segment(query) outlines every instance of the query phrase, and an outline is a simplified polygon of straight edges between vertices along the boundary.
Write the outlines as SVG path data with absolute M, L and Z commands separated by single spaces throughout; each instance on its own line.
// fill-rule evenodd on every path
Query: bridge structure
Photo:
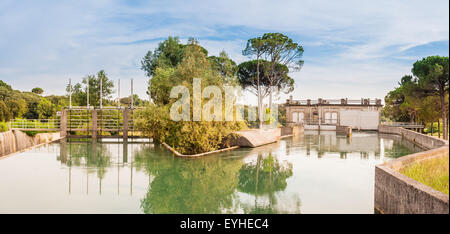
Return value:
M 410 122 L 383 122 L 382 124 L 387 126 L 402 127 L 402 128 L 418 130 L 419 129 L 424 129 L 425 127 L 424 125 L 420 123 Z
M 9 122 L 9 126 L 11 130 L 31 131 L 60 131 L 61 137 L 76 138 L 90 138 L 94 139 L 103 138 L 122 138 L 126 140 L 129 138 L 134 138 L 139 137 L 134 125 L 133 112 L 136 108 L 132 107 L 67 107 L 58 112 L 59 118 L 51 119 L 14 119 Z

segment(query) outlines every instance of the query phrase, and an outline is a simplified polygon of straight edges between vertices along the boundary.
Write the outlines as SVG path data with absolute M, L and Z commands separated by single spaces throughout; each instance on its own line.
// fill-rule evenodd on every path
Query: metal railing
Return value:
M 60 119 L 14 119 L 10 120 L 9 125 L 10 129 L 15 129 L 28 130 L 26 129 L 35 130 L 56 130 L 60 129 Z
M 416 128 L 421 128 L 426 127 L 423 124 L 414 122 L 399 122 L 386 121 L 382 122 L 383 125 L 399 127 Z
M 381 104 L 381 100 L 379 99 L 302 99 L 300 100 L 288 100 L 289 105 L 290 104 L 299 105 L 313 105 L 320 104 L 339 105 L 343 104 L 350 105 L 377 105 Z

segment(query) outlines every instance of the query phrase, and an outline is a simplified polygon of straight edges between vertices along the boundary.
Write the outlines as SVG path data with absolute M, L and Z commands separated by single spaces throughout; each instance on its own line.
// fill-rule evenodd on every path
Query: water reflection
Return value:
M 244 206 L 245 213 L 281 213 L 274 207 L 277 203 L 277 199 L 275 195 L 276 192 L 285 190 L 287 186 L 287 179 L 293 175 L 292 168 L 292 164 L 288 162 L 280 163 L 278 159 L 270 151 L 267 158 L 263 158 L 263 153 L 258 153 L 256 163 L 249 163 L 242 165 L 239 171 L 238 191 L 253 195 L 254 195 L 255 199 L 254 207 Z M 268 198 L 268 205 L 262 205 L 258 204 L 258 196 L 264 196 L 265 194 Z M 295 213 L 300 213 L 300 203 L 298 198 L 298 200 Z M 282 213 L 288 213 L 287 211 Z
M 374 165 L 390 159 L 422 150 L 409 142 L 404 141 L 401 137 L 374 133 L 354 133 L 352 138 L 336 136 L 333 132 L 305 132 L 305 135 L 284 139 L 277 143 L 253 149 L 243 148 L 220 154 L 197 159 L 187 159 L 175 157 L 162 146 L 151 143 L 121 142 L 99 143 L 62 141 L 58 144 L 54 144 L 23 153 L 23 157 L 14 156 L 0 161 L 0 188 L 9 188 L 0 193 L 0 213 L 13 213 L 22 199 L 28 202 L 29 207 L 23 207 L 21 211 L 34 206 L 33 210 L 42 212 L 125 213 L 308 213 L 369 213 L 373 211 L 373 177 Z M 23 186 L 16 186 L 13 180 L 4 178 L 23 176 Z M 31 173 L 33 166 L 43 169 L 37 174 Z M 14 206 L 4 202 L 12 199 L 16 201 Z M 44 200 L 49 196 L 53 197 L 52 202 Z M 30 184 L 39 184 L 39 189 L 35 188 Z M 60 165 L 54 164 L 54 155 Z M 36 194 L 32 198 L 23 194 Z

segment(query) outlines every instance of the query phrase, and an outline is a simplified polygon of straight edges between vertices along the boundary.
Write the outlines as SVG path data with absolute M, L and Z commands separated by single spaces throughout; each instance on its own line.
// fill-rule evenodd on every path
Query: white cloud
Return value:
M 41 86 L 49 93 L 63 94 L 66 80 L 70 77 L 80 80 L 85 75 L 104 69 L 112 78 L 125 80 L 132 77 L 140 84 L 135 86 L 139 95 L 145 95 L 146 79 L 140 68 L 140 60 L 148 50 L 153 50 L 160 38 L 177 35 L 184 39 L 190 36 L 201 38 L 199 42 L 215 55 L 224 49 L 237 63 L 248 59 L 241 55 L 246 39 L 270 31 L 280 31 L 302 42 L 305 48 L 305 65 L 302 71 L 293 75 L 298 85 L 293 95 L 302 97 L 371 96 L 382 97 L 397 81 L 404 74 L 409 72 L 410 67 L 391 58 L 412 60 L 419 59 L 410 54 L 404 57 L 401 53 L 413 47 L 427 44 L 431 42 L 449 40 L 449 1 L 320 1 L 235 1 L 173 1 L 120 4 L 114 1 L 41 2 L 18 3 L 14 1 L 0 2 L 0 79 L 12 84 L 14 88 L 29 90 L 35 86 Z M 448 55 L 448 51 L 442 51 L 442 55 Z M 320 54 L 315 51 L 323 48 Z M 123 90 L 127 89 L 124 82 Z

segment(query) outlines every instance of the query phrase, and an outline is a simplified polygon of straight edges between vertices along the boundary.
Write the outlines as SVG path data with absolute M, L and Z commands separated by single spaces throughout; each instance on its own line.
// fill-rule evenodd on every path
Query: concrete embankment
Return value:
M 17 152 L 19 152 L 38 145 L 51 142 L 60 139 L 60 133 L 39 133 L 34 136 L 28 136 L 26 133 L 16 130 L 9 131 L 0 133 L 0 157 Z
M 375 169 L 375 208 L 377 212 L 389 214 L 424 214 L 428 213 L 435 214 L 449 214 L 449 196 L 404 175 L 398 172 L 403 168 L 413 163 L 436 158 L 448 156 L 449 154 L 448 142 L 443 140 L 398 127 L 394 127 L 381 125 L 379 129 L 380 133 L 400 135 L 406 139 L 415 143 L 429 150 L 401 157 L 390 161 L 381 165 L 377 165 Z
M 407 140 L 411 141 L 423 148 L 428 149 L 432 149 L 440 147 L 446 145 L 448 145 L 448 141 L 442 140 L 438 138 L 415 132 L 415 131 L 410 130 L 399 127 L 388 126 L 384 125 L 380 125 L 379 128 L 379 133 L 392 134 L 394 134 L 399 135 L 403 137 Z
M 237 136 L 230 140 L 231 141 L 228 148 L 226 148 L 208 152 L 190 155 L 181 154 L 173 148 L 166 143 L 162 143 L 165 147 L 177 156 L 182 157 L 186 157 L 195 158 L 217 153 L 229 151 L 241 147 L 249 147 L 254 148 L 265 145 L 277 142 L 284 137 L 294 136 L 299 134 L 303 134 L 303 126 L 295 126 L 291 127 L 286 127 L 270 129 L 265 130 L 255 129 L 251 129 L 234 132 L 232 133 Z
M 303 133 L 304 129 L 302 125 L 298 126 L 286 127 L 263 130 L 264 129 L 253 129 L 245 130 L 234 132 L 239 137 L 231 144 L 243 147 L 252 147 L 252 148 L 276 142 L 280 140 L 280 138 L 291 136 Z

